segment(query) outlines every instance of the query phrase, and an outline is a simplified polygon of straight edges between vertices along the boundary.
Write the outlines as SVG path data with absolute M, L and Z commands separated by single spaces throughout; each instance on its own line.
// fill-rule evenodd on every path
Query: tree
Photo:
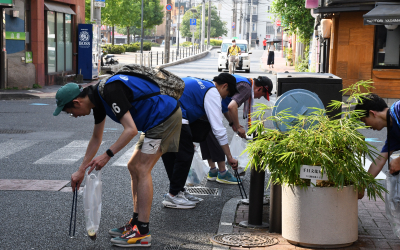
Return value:
M 134 41 L 135 43 L 135 39 L 136 35 L 140 35 L 141 34 L 141 30 L 142 29 L 131 26 L 130 28 L 129 26 L 129 30 L 125 27 L 117 27 L 117 32 L 124 35 L 133 34 L 134 36 Z M 145 36 L 149 36 L 153 34 L 153 30 L 155 29 L 146 29 L 145 28 L 144 33 Z
M 112 43 L 114 46 L 114 26 L 119 25 L 122 21 L 123 16 L 125 12 L 124 8 L 122 8 L 122 0 L 106 0 L 106 5 L 102 10 L 101 14 L 102 24 L 105 24 L 112 27 Z
M 202 6 L 198 5 L 196 8 L 197 12 L 193 14 L 190 10 L 185 13 L 182 19 L 180 26 L 180 31 L 182 36 L 189 37 L 193 36 L 191 31 L 190 33 L 190 21 L 189 19 L 193 18 L 197 19 L 197 23 L 196 27 L 195 38 L 199 40 L 201 33 L 201 18 Z M 227 29 L 227 23 L 222 21 L 221 20 L 218 15 L 217 9 L 215 6 L 211 6 L 211 20 L 210 37 L 218 37 L 227 34 L 228 30 Z M 208 13 L 208 4 L 206 4 L 206 10 L 205 27 L 206 31 L 205 33 L 207 37 Z
M 314 18 L 311 16 L 310 9 L 306 9 L 304 1 L 294 0 L 274 0 L 272 4 L 271 13 L 274 13 L 281 21 L 281 25 L 289 30 L 290 33 L 296 33 L 298 36 L 300 41 L 304 43 L 304 44 L 308 44 L 314 28 Z

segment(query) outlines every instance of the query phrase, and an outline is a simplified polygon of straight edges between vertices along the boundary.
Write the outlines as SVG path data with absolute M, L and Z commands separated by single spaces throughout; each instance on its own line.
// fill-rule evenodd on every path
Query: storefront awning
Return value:
M 396 24 L 400 24 L 400 4 L 380 4 L 382 5 L 378 5 L 373 9 L 369 12 L 367 14 L 363 15 L 364 19 L 364 25 L 385 25 Z
M 76 15 L 76 14 L 68 5 L 60 4 L 62 3 L 48 2 L 44 2 L 45 6 L 45 10 L 57 12 L 69 14 Z

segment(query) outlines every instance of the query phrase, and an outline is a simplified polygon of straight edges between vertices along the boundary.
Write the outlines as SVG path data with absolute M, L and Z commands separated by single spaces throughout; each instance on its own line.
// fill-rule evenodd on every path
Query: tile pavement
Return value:
M 387 219 L 385 213 L 385 203 L 378 198 L 377 201 L 369 200 L 365 196 L 359 203 L 358 209 L 359 213 L 359 222 L 358 227 L 359 237 L 357 241 L 350 246 L 340 249 L 347 250 L 358 250 L 381 249 L 387 249 L 400 250 L 400 239 L 395 236 Z M 304 250 L 309 248 L 305 248 L 292 245 L 283 238 L 282 235 L 268 232 L 268 229 L 251 229 L 239 227 L 238 224 L 242 221 L 247 220 L 249 211 L 247 205 L 240 204 L 237 208 L 233 229 L 233 233 L 248 233 L 266 235 L 277 238 L 280 242 L 274 246 L 266 247 L 246 248 L 250 250 L 261 250 L 265 249 L 270 250 L 274 249 L 279 250 L 300 249 Z M 268 222 L 268 206 L 264 206 L 263 222 Z M 243 250 L 244 248 L 236 247 L 230 247 L 231 250 Z

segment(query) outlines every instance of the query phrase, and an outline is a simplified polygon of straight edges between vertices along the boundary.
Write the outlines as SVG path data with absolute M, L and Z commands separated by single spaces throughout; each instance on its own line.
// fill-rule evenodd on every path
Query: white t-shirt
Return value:
M 275 46 L 273 45 L 269 45 L 268 49 L 269 47 L 269 51 L 274 51 L 275 50 Z

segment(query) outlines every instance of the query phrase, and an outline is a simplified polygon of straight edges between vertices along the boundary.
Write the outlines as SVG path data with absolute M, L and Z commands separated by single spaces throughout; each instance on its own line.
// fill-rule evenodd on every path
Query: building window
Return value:
M 256 23 L 253 23 L 252 26 L 252 31 L 255 32 L 256 30 Z
M 66 71 L 72 71 L 72 15 L 57 12 L 47 11 L 47 73 L 52 73 Z
M 400 69 L 400 26 L 386 25 L 376 25 L 375 39 L 374 58 L 374 68 L 396 69 Z
M 257 6 L 253 6 L 252 10 L 252 14 L 255 15 L 257 15 Z
M 273 29 L 273 24 L 271 23 L 267 23 L 266 28 L 266 34 L 275 34 L 274 27 Z

